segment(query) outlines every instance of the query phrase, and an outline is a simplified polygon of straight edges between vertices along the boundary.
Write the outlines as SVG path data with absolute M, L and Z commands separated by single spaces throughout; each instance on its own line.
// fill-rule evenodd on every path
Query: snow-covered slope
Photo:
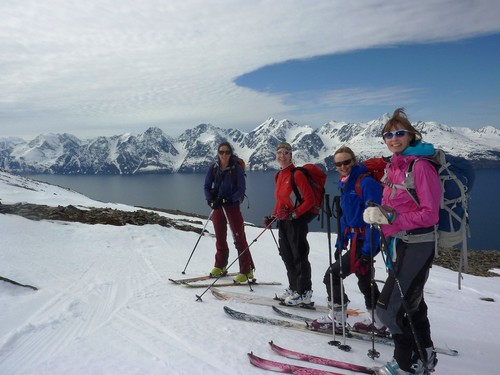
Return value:
M 231 320 L 223 311 L 223 305 L 275 318 L 271 308 L 216 300 L 208 291 L 198 303 L 195 295 L 204 292 L 171 284 L 167 279 L 180 277 L 198 237 L 197 233 L 181 231 L 156 225 L 128 226 L 89 225 L 52 221 L 33 221 L 14 215 L 0 214 L 2 245 L 0 256 L 0 276 L 38 287 L 36 291 L 0 281 L 0 374 L 16 375 L 61 374 L 151 374 L 265 374 L 249 364 L 246 354 L 251 351 L 261 356 L 300 365 L 304 363 L 279 357 L 269 349 L 268 341 L 272 340 L 279 345 L 317 355 L 373 366 L 381 365 L 392 358 L 392 347 L 377 345 L 381 358 L 372 361 L 366 355 L 372 344 L 348 340 L 353 350 L 345 352 L 328 345 L 329 337 Z M 457 288 L 457 273 L 434 266 L 431 271 L 426 293 L 435 344 L 459 349 L 459 357 L 440 356 L 436 374 L 497 374 L 500 278 L 484 278 L 465 275 L 460 292 Z M 94 201 L 68 190 L 17 177 L 0 172 L 0 196 L 2 204 L 21 202 L 41 203 L 54 206 L 71 204 L 83 207 L 110 207 L 128 211 L 136 208 Z M 272 236 L 258 227 L 246 226 L 248 241 L 259 238 L 251 247 L 258 279 L 285 282 L 286 273 Z M 324 304 L 326 292 L 322 281 L 329 257 L 326 233 L 310 233 L 314 299 L 319 304 Z M 207 235 L 201 238 L 184 276 L 205 274 L 212 268 L 215 243 L 213 236 Z M 353 308 L 364 309 L 363 299 L 358 291 L 355 277 L 348 277 L 345 284 Z M 254 286 L 251 293 L 246 285 L 231 288 L 246 293 L 273 296 L 283 286 Z M 377 279 L 386 278 L 381 259 L 376 259 Z M 349 372 L 312 364 L 309 366 L 348 374 Z M 180 221 L 187 218 L 160 213 Z M 481 297 L 493 298 L 495 302 L 482 301 Z M 303 311 L 314 318 L 319 313 Z M 198 220 L 196 225 L 201 228 L 204 223 Z M 231 248 L 231 262 L 236 252 Z M 210 222 L 206 228 L 213 234 Z M 365 318 L 366 314 L 348 321 Z

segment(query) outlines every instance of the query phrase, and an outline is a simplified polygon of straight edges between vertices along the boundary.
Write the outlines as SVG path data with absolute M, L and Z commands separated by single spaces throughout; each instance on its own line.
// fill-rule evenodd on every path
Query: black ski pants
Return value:
M 332 301 L 332 291 L 330 281 L 330 275 L 332 276 L 333 292 L 333 304 L 341 305 L 342 298 L 341 295 L 341 268 L 342 270 L 342 279 L 344 279 L 354 272 L 358 280 L 358 288 L 364 297 L 366 309 L 373 309 L 379 296 L 380 292 L 375 282 L 374 285 L 374 300 L 372 303 L 371 290 L 371 271 L 363 275 L 356 273 L 351 270 L 351 251 L 356 251 L 360 253 L 363 246 L 364 241 L 358 239 L 357 244 L 357 250 L 351 249 L 344 253 L 341 258 L 329 267 L 326 272 L 323 281 L 326 286 L 328 298 L 329 301 Z M 344 288 L 344 303 L 349 302 L 349 300 Z
M 395 344 L 394 357 L 403 371 L 409 371 L 410 367 L 418 357 L 417 340 L 425 353 L 425 348 L 433 347 L 431 336 L 430 323 L 428 319 L 428 308 L 425 302 L 423 292 L 434 256 L 434 242 L 415 243 L 409 244 L 399 240 L 396 248 L 397 258 L 381 293 L 377 303 L 376 314 L 379 320 L 388 327 L 393 336 Z M 403 306 L 401 294 L 403 294 L 406 303 L 407 311 Z M 415 332 L 412 331 L 409 319 L 413 322 Z M 401 288 L 399 290 L 398 281 Z
M 308 290 L 312 290 L 311 271 L 311 266 L 308 257 L 310 249 L 307 239 L 308 229 L 308 222 L 311 220 L 307 213 L 298 218 L 293 220 L 281 220 L 278 222 L 279 236 L 279 253 L 285 265 L 290 289 L 301 294 Z

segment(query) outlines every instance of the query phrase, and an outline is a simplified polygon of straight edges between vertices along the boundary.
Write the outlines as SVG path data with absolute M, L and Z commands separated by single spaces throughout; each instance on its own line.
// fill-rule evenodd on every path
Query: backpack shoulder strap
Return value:
M 292 189 L 296 197 L 298 202 L 300 202 L 302 201 L 302 197 L 298 188 L 296 184 L 294 175 L 297 170 L 302 170 L 300 171 L 304 172 L 304 169 L 301 167 L 296 167 L 292 169 L 291 170 L 291 174 L 290 178 Z
M 356 193 L 361 200 L 363 199 L 362 194 L 362 189 L 361 182 L 364 177 L 369 175 L 369 173 L 362 173 L 357 177 L 355 185 L 355 189 Z

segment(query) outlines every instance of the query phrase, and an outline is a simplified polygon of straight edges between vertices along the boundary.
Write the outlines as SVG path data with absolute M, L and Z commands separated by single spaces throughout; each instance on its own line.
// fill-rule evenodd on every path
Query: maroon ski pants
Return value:
M 229 251 L 227 240 L 227 229 L 228 223 L 233 236 L 234 243 L 239 255 L 239 263 L 240 273 L 249 274 L 254 267 L 250 251 L 248 246 L 244 229 L 244 221 L 238 204 L 233 206 L 225 206 L 215 209 L 212 215 L 212 220 L 214 227 L 216 238 L 216 244 L 215 267 L 222 268 L 228 265 Z

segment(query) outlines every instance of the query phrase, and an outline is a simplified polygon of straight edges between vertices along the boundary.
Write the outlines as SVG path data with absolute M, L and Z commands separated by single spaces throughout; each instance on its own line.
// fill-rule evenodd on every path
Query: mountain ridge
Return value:
M 155 173 L 190 173 L 205 172 L 215 159 L 217 146 L 220 142 L 229 141 L 237 154 L 245 160 L 248 169 L 253 171 L 276 170 L 274 149 L 278 143 L 285 140 L 292 144 L 295 164 L 315 163 L 322 165 L 328 171 L 334 169 L 332 154 L 341 145 L 349 145 L 356 153 L 360 161 L 372 157 L 388 155 L 387 149 L 380 136 L 381 129 L 390 115 L 385 114 L 373 121 L 351 123 L 340 121 L 331 121 L 314 130 L 310 125 L 302 125 L 286 119 L 279 120 L 269 118 L 248 133 L 232 128 L 226 129 L 203 123 L 186 130 L 177 138 L 170 137 L 157 127 L 150 127 L 143 133 L 136 135 L 128 133 L 108 137 L 100 136 L 86 140 L 82 140 L 68 133 L 40 135 L 28 142 L 16 137 L 0 138 L 0 168 L 13 173 L 27 174 L 100 175 Z M 424 140 L 452 155 L 466 158 L 477 168 L 500 168 L 500 131 L 490 125 L 479 129 L 457 128 L 435 122 L 418 121 L 412 123 L 423 135 Z

